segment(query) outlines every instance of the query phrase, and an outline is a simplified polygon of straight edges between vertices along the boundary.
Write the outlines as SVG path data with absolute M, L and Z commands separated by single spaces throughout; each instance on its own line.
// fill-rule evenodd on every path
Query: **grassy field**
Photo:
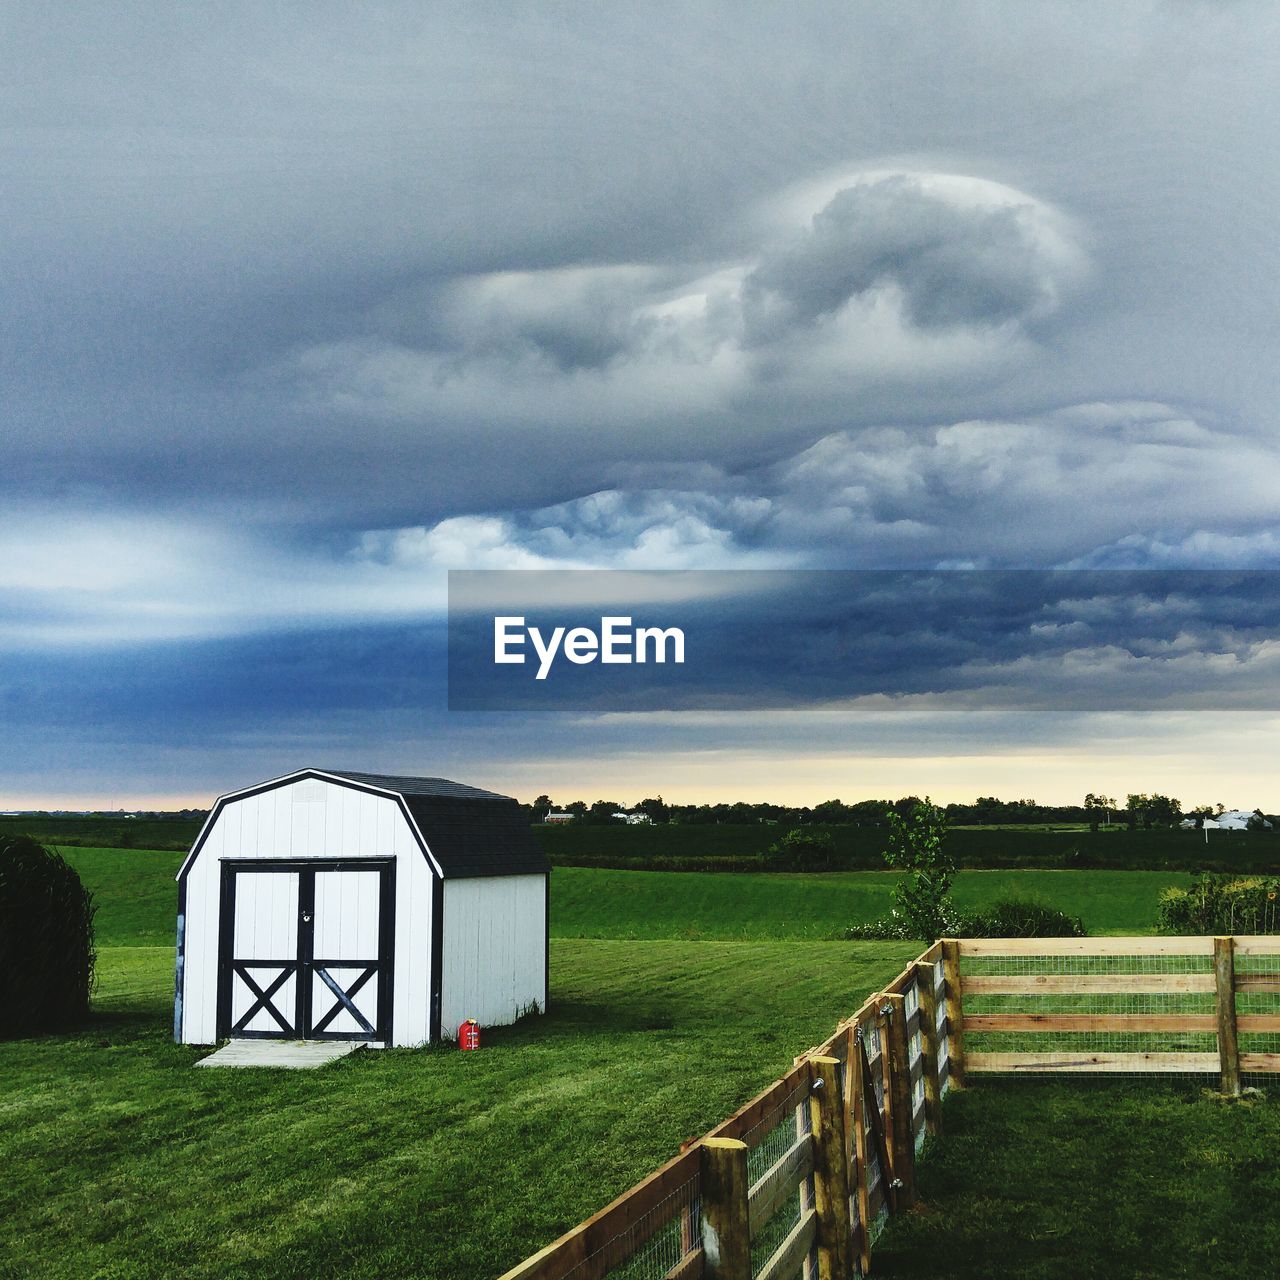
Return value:
M 583 868 L 558 868 L 553 872 L 552 936 L 567 938 L 671 938 L 725 940 L 835 939 L 851 924 L 870 920 L 888 911 L 896 872 L 830 873 L 819 875 L 644 872 Z M 1152 933 L 1157 900 L 1163 886 L 1188 882 L 1185 874 L 1162 872 L 1040 871 L 967 871 L 957 877 L 955 899 L 966 910 L 1010 894 L 1036 898 L 1081 917 L 1094 933 Z M 176 908 L 175 874 L 183 855 L 164 851 L 65 848 L 66 859 L 77 868 L 99 903 L 99 936 L 124 945 L 159 945 L 172 941 Z
M 853 923 L 869 921 L 888 912 L 897 872 L 859 872 L 810 875 L 679 873 L 557 868 L 553 874 L 552 925 L 554 935 L 569 937 L 832 938 Z M 1154 933 L 1157 899 L 1163 886 L 1188 883 L 1185 874 L 1160 872 L 1004 871 L 966 871 L 957 878 L 953 897 L 962 908 L 972 909 L 1011 894 L 1040 900 L 1084 918 L 1087 929 L 1096 933 Z
M 0 1043 L 0 1274 L 5 1280 L 168 1277 L 483 1277 L 495 1275 L 579 1220 L 676 1152 L 682 1139 L 702 1133 L 775 1076 L 915 953 L 910 944 L 557 941 L 552 948 L 552 1009 L 545 1018 L 487 1034 L 485 1051 L 467 1056 L 452 1050 L 369 1052 L 315 1073 L 192 1071 L 200 1051 L 170 1043 L 172 960 L 169 948 L 104 948 L 97 1014 L 82 1035 Z
M 952 827 L 948 840 L 961 865 L 977 869 L 1023 868 L 1169 870 L 1280 870 L 1280 833 L 1215 832 L 1206 844 L 1202 833 L 1172 829 L 1130 830 L 1122 827 L 1098 832 L 1064 823 L 1050 829 L 1043 826 Z M 785 832 L 783 828 L 765 825 L 690 825 L 618 826 L 540 825 L 533 829 L 551 858 L 560 865 L 622 865 L 711 859 L 754 860 Z M 75 847 L 123 846 L 178 851 L 189 848 L 200 827 L 197 821 L 79 817 L 23 818 L 0 817 L 0 832 L 30 833 L 45 842 Z M 839 865 L 852 870 L 881 870 L 887 833 L 882 829 L 833 826 L 822 828 L 832 836 Z
M 1211 832 L 1207 844 L 1202 832 L 1167 829 L 1106 831 L 960 827 L 948 830 L 948 846 L 962 867 L 993 869 L 1018 868 L 1168 870 L 1272 870 L 1280 868 L 1280 833 Z M 693 859 L 754 859 L 785 833 L 785 828 L 763 825 L 589 826 L 567 825 L 534 828 L 552 860 L 563 865 L 619 865 L 667 860 L 687 864 Z M 832 837 L 837 864 L 851 869 L 882 870 L 887 833 L 884 829 L 833 826 L 824 828 Z M 684 864 L 669 869 L 685 870 Z
M 48 816 L 0 816 L 0 834 L 30 835 L 44 843 L 89 847 L 143 848 L 176 851 L 190 849 L 202 824 L 199 820 L 171 818 L 160 819 L 89 816 Z
M 1075 1079 L 1070 1081 L 989 1079 L 947 1099 L 943 1134 L 931 1143 L 919 1166 L 920 1210 L 889 1222 L 875 1255 L 875 1275 L 903 1280 L 1059 1280 L 1067 1276 L 1084 1280 L 1174 1280 L 1259 1280 L 1276 1275 L 1280 1244 L 1280 1104 L 1270 1101 L 1227 1103 L 1196 1085 L 1180 1081 Z
M 560 868 L 553 875 L 552 1010 L 543 1018 L 486 1033 L 486 1050 L 473 1056 L 446 1049 L 363 1053 L 318 1073 L 193 1072 L 200 1051 L 170 1042 L 175 853 L 79 849 L 67 851 L 99 898 L 100 983 L 91 1023 L 77 1034 L 0 1043 L 0 1276 L 3 1280 L 160 1277 L 492 1277 L 625 1189 L 779 1073 L 919 950 L 914 944 L 855 944 L 819 940 L 850 920 L 883 911 L 892 877 L 883 873 L 816 876 L 691 875 Z M 1274 1151 L 1280 1107 L 1225 1108 L 1202 1101 L 1195 1086 L 1034 1083 L 987 1085 L 948 1101 L 945 1133 L 922 1166 L 928 1211 L 890 1225 L 876 1274 L 908 1276 L 1272 1275 L 1249 1267 L 1276 1243 L 1274 1215 L 1255 1202 L 1280 1179 Z M 1020 887 L 1084 915 L 1095 931 L 1145 928 L 1164 873 L 965 872 L 958 882 L 966 904 Z M 1192 1212 L 1197 1196 L 1223 1197 L 1247 1193 L 1249 1236 L 1221 1203 Z M 1201 1224 L 1220 1241 L 1200 1270 L 1180 1269 L 1194 1244 Z M 1100 1228 L 1116 1233 L 1122 1264 L 1104 1269 Z M 980 1250 L 1002 1260 L 998 1272 L 965 1260 Z M 1172 1242 L 1165 1254 L 1141 1246 L 1147 1235 Z

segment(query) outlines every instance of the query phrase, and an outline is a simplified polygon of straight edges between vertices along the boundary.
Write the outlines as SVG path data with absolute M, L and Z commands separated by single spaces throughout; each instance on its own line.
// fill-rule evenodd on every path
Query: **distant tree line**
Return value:
M 179 810 L 153 811 L 129 809 L 101 810 L 13 810 L 14 816 L 44 819 L 113 819 L 128 818 L 152 820 L 202 820 L 208 816 L 209 809 L 187 808 Z
M 569 812 L 583 825 L 606 825 L 620 821 L 620 813 L 644 814 L 653 823 L 748 825 L 764 823 L 795 827 L 809 825 L 845 825 L 865 827 L 889 827 L 892 815 L 906 819 L 922 801 L 911 795 L 894 800 L 872 799 L 849 803 L 834 799 L 811 806 L 796 807 L 771 803 L 669 804 L 657 795 L 629 805 L 614 800 L 574 801 L 557 805 L 544 794 L 526 807 L 533 821 L 542 822 L 550 811 Z M 1090 792 L 1079 805 L 1047 805 L 1031 799 L 1002 800 L 996 797 L 980 797 L 969 803 L 949 803 L 942 810 L 947 826 L 1087 824 L 1096 831 L 1101 825 L 1121 823 L 1133 830 L 1173 826 L 1189 815 L 1199 822 L 1223 812 L 1224 805 L 1202 805 L 1185 811 L 1178 799 L 1161 794 L 1129 793 L 1121 805 L 1114 796 Z

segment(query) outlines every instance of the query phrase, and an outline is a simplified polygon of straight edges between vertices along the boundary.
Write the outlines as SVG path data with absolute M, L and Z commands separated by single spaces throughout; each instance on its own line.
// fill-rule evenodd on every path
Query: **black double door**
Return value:
M 390 1041 L 395 866 L 387 860 L 316 860 L 225 860 L 222 865 L 218 1024 L 218 1038 L 274 1038 Z

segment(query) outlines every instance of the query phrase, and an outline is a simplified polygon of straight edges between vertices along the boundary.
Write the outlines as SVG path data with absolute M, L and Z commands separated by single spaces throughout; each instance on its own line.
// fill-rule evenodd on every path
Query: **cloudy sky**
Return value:
M 1203 593 L 1165 576 L 1139 626 L 1098 634 L 1088 606 L 1016 624 L 1065 628 L 1014 697 L 994 660 L 989 680 L 861 678 L 789 697 L 762 675 L 758 705 L 490 713 L 447 710 L 443 630 L 447 569 L 881 569 L 1264 570 L 1280 567 L 1280 11 L 1264 2 L 850 4 L 238 5 L 11 6 L 0 19 L 0 395 L 5 481 L 0 526 L 0 805 L 186 803 L 304 764 L 449 774 L 523 795 L 845 798 L 923 790 L 949 800 L 996 792 L 1065 800 L 1100 787 L 1280 809 L 1272 620 L 1195 607 L 1185 627 L 1145 626 Z M 1071 673 L 1071 699 L 1037 697 L 1049 666 Z

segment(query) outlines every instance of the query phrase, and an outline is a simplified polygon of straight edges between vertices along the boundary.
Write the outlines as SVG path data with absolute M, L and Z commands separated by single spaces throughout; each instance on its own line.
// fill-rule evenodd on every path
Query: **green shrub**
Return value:
M 949 917 L 954 912 L 948 895 L 957 869 L 955 859 L 947 846 L 945 813 L 927 798 L 917 801 L 905 816 L 892 810 L 885 815 L 890 829 L 884 857 L 888 865 L 905 873 L 894 889 L 894 918 L 903 920 L 910 931 L 909 937 L 934 938 L 949 933 Z
M 1215 934 L 1266 934 L 1280 932 L 1280 880 L 1274 877 L 1213 875 L 1205 873 L 1199 876 L 1188 890 L 1171 886 L 1162 892 L 1158 908 L 1158 927 L 1162 933 L 1198 935 Z
M 991 938 L 1016 938 L 1082 937 L 1088 934 L 1082 920 L 1035 900 L 1017 897 L 999 899 L 985 910 L 967 913 L 954 912 L 948 900 L 940 917 L 943 927 L 937 936 Z M 848 928 L 843 935 L 848 940 L 906 940 L 922 938 L 905 916 L 895 910 L 889 916 Z
M 797 871 L 817 871 L 830 869 L 835 845 L 832 836 L 827 831 L 796 829 L 791 830 L 767 849 L 766 861 L 777 867 Z
M 997 938 L 1084 937 L 1087 933 L 1082 920 L 1038 901 L 1009 896 L 999 900 L 984 910 L 972 913 L 965 918 L 963 936 Z
M 86 1016 L 94 975 L 93 902 L 77 874 L 60 856 L 27 836 L 0 835 L 0 971 L 6 978 L 4 997 L 0 1002 L 0 1036 L 15 1036 L 69 1025 Z
M 914 936 L 909 930 L 905 921 L 891 915 L 867 922 L 854 925 L 846 929 L 842 935 L 845 940 L 866 941 L 909 940 Z

